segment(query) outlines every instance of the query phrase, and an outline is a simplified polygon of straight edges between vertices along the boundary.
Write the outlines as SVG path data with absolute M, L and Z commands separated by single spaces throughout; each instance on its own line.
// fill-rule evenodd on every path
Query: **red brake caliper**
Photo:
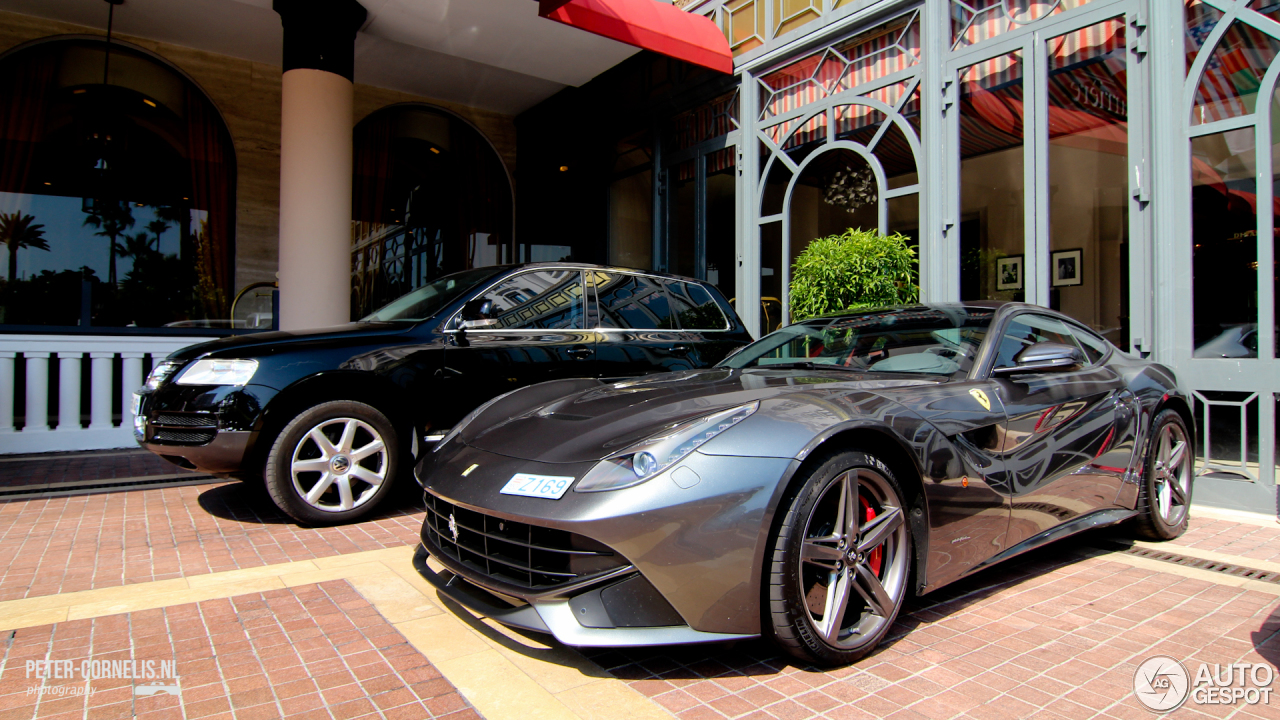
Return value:
M 878 576 L 881 570 L 883 551 L 883 547 L 877 547 L 872 550 L 868 559 L 868 564 L 873 573 Z M 861 507 L 865 514 L 865 522 L 868 523 L 876 517 L 876 513 L 865 497 L 860 496 L 859 499 Z

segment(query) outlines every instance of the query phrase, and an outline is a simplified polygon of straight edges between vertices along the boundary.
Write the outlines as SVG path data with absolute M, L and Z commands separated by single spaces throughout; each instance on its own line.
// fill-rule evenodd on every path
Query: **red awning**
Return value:
M 539 15 L 575 27 L 622 42 L 725 73 L 733 73 L 733 58 L 726 38 L 713 21 L 700 15 L 686 12 L 658 0 L 539 0 Z

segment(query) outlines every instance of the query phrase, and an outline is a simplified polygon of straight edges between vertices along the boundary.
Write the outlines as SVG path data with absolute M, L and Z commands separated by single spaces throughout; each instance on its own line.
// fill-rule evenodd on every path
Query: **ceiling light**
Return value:
M 569 168 L 568 167 L 567 165 L 563 165 L 559 167 L 559 171 L 562 172 L 567 172 Z

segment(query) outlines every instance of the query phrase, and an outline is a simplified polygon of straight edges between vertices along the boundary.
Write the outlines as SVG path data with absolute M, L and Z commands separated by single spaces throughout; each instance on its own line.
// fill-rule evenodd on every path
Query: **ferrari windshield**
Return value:
M 429 318 L 460 295 L 480 282 L 493 276 L 504 269 L 499 267 L 486 267 L 456 273 L 442 277 L 397 299 L 362 319 L 365 322 L 410 321 L 416 322 Z
M 813 368 L 820 367 L 867 372 L 918 373 L 956 376 L 970 370 L 994 313 L 991 308 L 955 306 L 912 306 L 809 320 L 788 326 L 768 335 L 722 362 L 721 366 L 733 368 L 780 366 Z

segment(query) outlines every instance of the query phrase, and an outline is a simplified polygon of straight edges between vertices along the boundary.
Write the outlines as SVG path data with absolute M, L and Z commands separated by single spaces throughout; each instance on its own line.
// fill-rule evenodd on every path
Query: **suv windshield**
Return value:
M 362 319 L 363 322 L 420 321 L 429 318 L 460 295 L 482 281 L 494 276 L 506 268 L 500 267 L 486 267 L 456 273 L 442 277 L 399 298 Z
M 788 326 L 766 336 L 721 363 L 721 367 L 740 368 L 775 366 L 816 367 L 826 365 L 833 368 L 869 372 L 918 373 L 952 375 L 969 372 L 994 314 L 993 310 L 982 308 L 916 306 L 809 320 Z

